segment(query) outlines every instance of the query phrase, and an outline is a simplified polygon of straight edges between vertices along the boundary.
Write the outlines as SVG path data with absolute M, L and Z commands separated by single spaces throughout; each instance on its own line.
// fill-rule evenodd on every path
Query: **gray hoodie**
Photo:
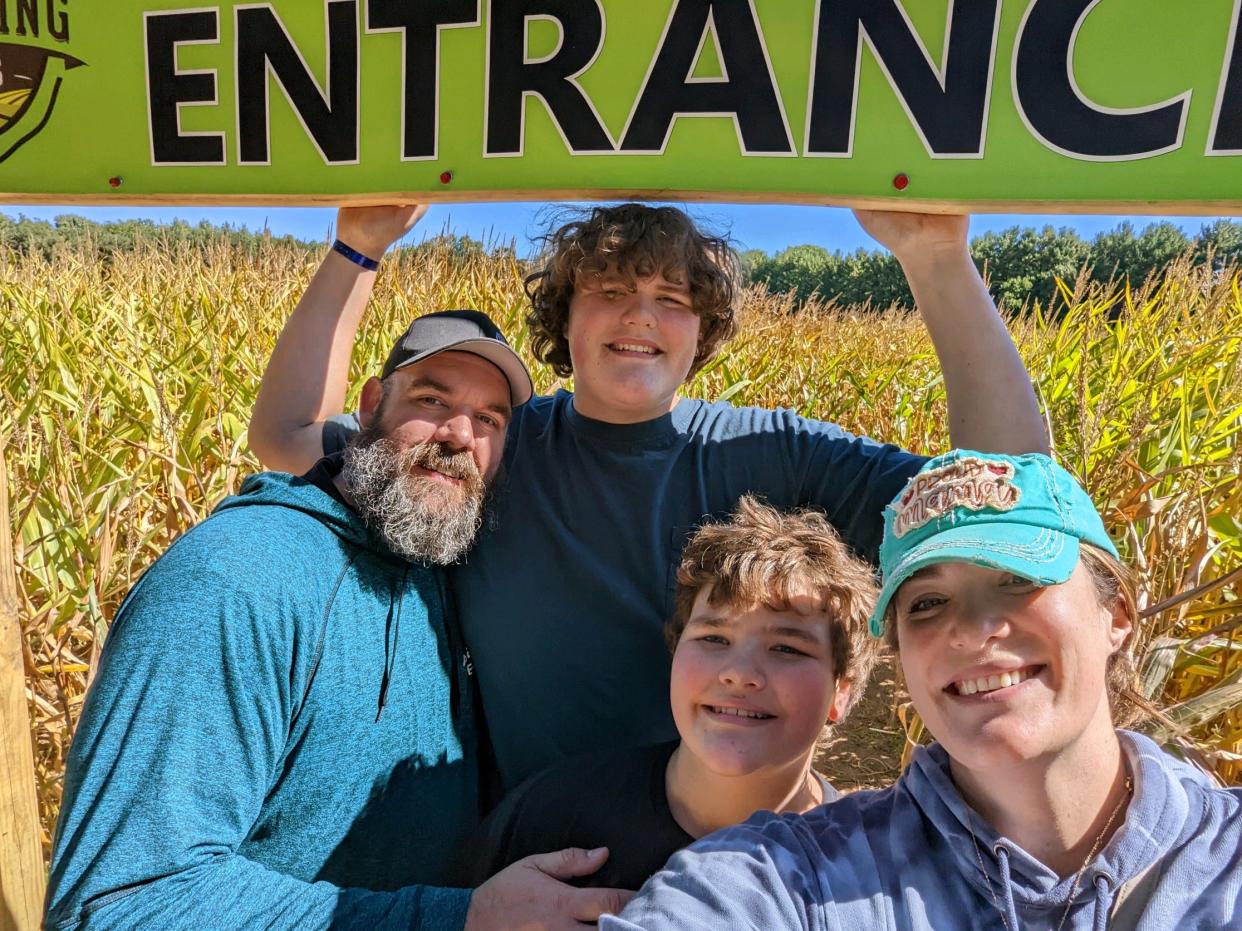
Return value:
M 1242 928 L 1242 789 L 1219 789 L 1141 735 L 1118 731 L 1136 783 L 1124 823 L 1086 869 L 1066 913 L 1074 877 L 1064 879 L 989 826 L 964 803 L 949 774 L 947 753 L 938 745 L 916 751 L 913 762 L 894 786 L 882 791 L 858 792 L 802 816 L 759 813 L 743 824 L 719 831 L 677 854 L 643 888 L 619 917 L 602 920 L 602 930 L 671 929 L 797 928 L 854 931 L 877 929 L 1086 929 L 1123 928 L 1147 931 Z

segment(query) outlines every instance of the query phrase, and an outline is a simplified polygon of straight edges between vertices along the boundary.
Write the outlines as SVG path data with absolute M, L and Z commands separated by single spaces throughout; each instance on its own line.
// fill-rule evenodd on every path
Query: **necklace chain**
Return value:
M 1066 906 L 1056 930 L 1061 931 L 1067 918 L 1074 898 L 1078 890 L 1086 870 L 1096 855 L 1115 820 L 1129 798 L 1132 788 L 1132 778 L 1127 775 L 1125 782 L 1125 791 L 1112 811 L 1102 830 L 1096 838 L 1082 865 L 1076 875 L 1066 902 Z
M 1062 931 L 1086 870 L 1098 852 L 1117 816 L 1130 796 L 1133 786 L 1132 778 L 1127 775 L 1125 782 L 1125 791 L 1113 809 L 1107 821 L 1095 840 L 1082 865 L 1077 872 L 1065 903 L 1065 908 L 1055 931 Z M 996 891 L 984 866 L 978 842 L 972 827 L 973 813 L 968 810 L 967 827 L 970 834 L 980 872 L 984 879 L 995 907 L 1000 916 L 1006 931 L 1020 931 L 1016 928 L 1010 928 L 1006 914 L 999 901 Z
M 1010 929 L 1006 915 L 998 900 L 995 889 L 984 866 L 976 837 L 971 826 L 973 819 L 973 813 L 968 810 L 967 817 L 967 826 L 970 833 L 978 866 L 981 874 L 985 880 L 995 908 L 999 914 L 1006 931 L 1018 931 L 1018 929 Z

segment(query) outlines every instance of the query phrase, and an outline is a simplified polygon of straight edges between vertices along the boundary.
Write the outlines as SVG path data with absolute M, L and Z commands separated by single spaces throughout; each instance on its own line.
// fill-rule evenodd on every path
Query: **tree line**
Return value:
M 1197 265 L 1209 262 L 1218 270 L 1242 263 L 1242 223 L 1222 219 L 1204 225 L 1193 239 L 1171 222 L 1153 223 L 1139 231 L 1128 221 L 1087 241 L 1070 229 L 1014 227 L 977 236 L 970 243 L 971 254 L 984 275 L 996 300 L 1013 309 L 1035 301 L 1047 307 L 1055 299 L 1058 279 L 1072 285 L 1084 270 L 1094 282 L 1129 281 L 1135 288 L 1177 258 L 1188 254 Z M 756 249 L 742 254 L 743 267 L 749 282 L 765 284 L 770 292 L 793 294 L 798 301 L 814 298 L 846 305 L 870 303 L 873 307 L 913 306 L 913 300 L 898 262 L 886 251 L 860 249 L 851 253 L 831 252 L 816 245 L 798 245 L 770 255 Z
M 256 233 L 227 225 L 215 225 L 204 220 L 194 225 L 180 219 L 161 225 L 149 220 L 133 219 L 100 223 L 77 215 L 61 215 L 50 221 L 33 219 L 19 215 L 16 219 L 0 213 L 0 246 L 23 252 L 36 252 L 51 262 L 58 248 L 66 248 L 105 259 L 111 254 L 148 246 L 175 249 L 181 247 L 200 248 L 223 243 L 231 246 L 257 250 L 261 245 L 272 242 L 312 248 L 314 244 L 289 236 L 272 236 L 266 231 Z
M 1070 229 L 1015 227 L 974 237 L 969 248 L 998 302 L 1013 308 L 1036 302 L 1046 306 L 1055 301 L 1057 280 L 1074 283 L 1085 270 L 1093 282 L 1128 281 L 1136 287 L 1179 257 L 1188 254 L 1197 265 L 1209 262 L 1218 270 L 1242 263 L 1242 223 L 1224 219 L 1205 224 L 1192 238 L 1171 222 L 1149 224 L 1140 231 L 1128 221 L 1087 241 Z M 796 245 L 771 255 L 757 249 L 741 253 L 742 272 L 747 283 L 764 285 L 771 293 L 788 293 L 799 303 L 813 298 L 845 305 L 870 303 L 872 307 L 913 306 L 904 275 L 895 259 L 887 251 L 860 249 L 850 253 L 831 252 L 817 245 Z M 100 223 L 70 214 L 48 221 L 0 214 L 0 247 L 42 253 L 49 261 L 61 246 L 91 252 L 104 261 L 111 253 L 143 246 L 203 248 L 221 242 L 250 252 L 272 242 L 318 251 L 323 243 L 205 222 L 157 224 L 149 220 L 128 220 Z M 447 249 L 460 258 L 502 252 L 512 257 L 512 244 L 488 247 L 476 239 L 446 232 L 412 249 Z
M 276 244 L 318 253 L 329 240 L 304 240 L 291 235 L 272 235 L 269 230 L 253 231 L 228 224 L 216 225 L 205 220 L 192 224 L 180 219 L 164 224 L 141 218 L 99 223 L 77 215 L 61 215 L 50 221 L 0 214 L 0 245 L 20 252 L 36 252 L 51 262 L 57 250 L 63 248 L 104 261 L 112 254 L 147 247 L 175 250 L 179 248 L 199 249 L 221 244 L 252 253 L 264 246 Z M 446 250 L 459 259 L 485 255 L 512 255 L 512 244 L 487 244 L 467 236 L 445 232 L 405 249 L 415 253 L 431 250 Z

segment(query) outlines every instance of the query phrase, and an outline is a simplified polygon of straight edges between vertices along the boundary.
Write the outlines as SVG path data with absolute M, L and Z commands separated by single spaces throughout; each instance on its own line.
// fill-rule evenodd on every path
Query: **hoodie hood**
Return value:
M 361 550 L 377 562 L 387 567 L 378 579 L 372 577 L 372 583 L 386 589 L 388 602 L 384 630 L 384 663 L 377 673 L 379 679 L 377 721 L 381 718 L 386 706 L 396 658 L 400 647 L 400 622 L 410 574 L 414 567 L 409 562 L 393 552 L 380 537 L 367 526 L 359 514 L 307 478 L 283 473 L 269 472 L 255 474 L 246 479 L 237 495 L 227 498 L 217 506 L 212 516 L 254 506 L 286 508 L 306 515 L 319 522 L 344 542 L 352 553 L 348 558 L 347 568 L 369 560 L 358 560 Z M 340 456 L 322 459 L 315 469 L 323 468 L 325 477 L 335 475 L 340 470 Z M 368 570 L 357 568 L 363 575 L 372 576 Z
M 1000 835 L 965 803 L 951 778 L 947 753 L 938 743 L 917 750 L 902 781 L 924 814 L 947 840 L 958 871 L 987 900 L 993 899 L 1012 929 L 1034 921 L 1055 923 L 1068 901 L 1076 876 L 1062 878 L 1009 839 Z M 1189 765 L 1172 760 L 1150 739 L 1128 731 L 1117 731 L 1133 782 L 1133 793 L 1120 826 L 1082 874 L 1066 928 L 1104 928 L 1119 887 L 1142 875 L 1182 834 L 1192 815 L 1188 785 L 1211 786 L 1209 778 Z
M 278 472 L 262 472 L 246 478 L 238 494 L 225 499 L 214 509 L 213 514 L 254 506 L 277 506 L 301 512 L 317 520 L 345 542 L 368 551 L 385 560 L 405 562 L 390 550 L 381 538 L 370 529 L 356 511 L 334 498 L 307 478 Z M 331 465 L 331 475 L 339 470 L 339 463 Z

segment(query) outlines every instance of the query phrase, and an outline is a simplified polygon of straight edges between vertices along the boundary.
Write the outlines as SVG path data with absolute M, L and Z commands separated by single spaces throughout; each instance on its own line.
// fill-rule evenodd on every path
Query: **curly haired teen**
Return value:
M 874 559 L 884 504 L 925 459 L 797 413 L 681 397 L 682 386 L 732 331 L 738 291 L 731 251 L 673 208 L 628 204 L 593 208 L 552 234 L 532 282 L 531 338 L 539 354 L 560 373 L 572 372 L 574 389 L 532 399 L 512 418 L 492 521 L 464 562 L 450 570 L 451 586 L 478 675 L 488 727 L 504 786 L 509 789 L 559 759 L 596 750 L 656 743 L 676 736 L 667 697 L 670 666 L 661 631 L 671 610 L 678 553 L 695 526 L 730 512 L 744 493 L 758 493 L 778 507 L 819 507 L 855 553 Z M 1046 436 L 1030 380 L 967 250 L 967 217 L 859 211 L 860 222 L 900 260 L 942 365 L 954 444 L 1010 453 L 1046 450 Z M 341 446 L 356 424 L 341 416 L 350 349 L 376 273 L 331 250 L 284 330 L 265 375 L 250 431 L 250 444 L 267 465 L 299 472 Z M 351 253 L 376 259 L 421 216 L 421 206 L 342 209 L 337 232 Z

